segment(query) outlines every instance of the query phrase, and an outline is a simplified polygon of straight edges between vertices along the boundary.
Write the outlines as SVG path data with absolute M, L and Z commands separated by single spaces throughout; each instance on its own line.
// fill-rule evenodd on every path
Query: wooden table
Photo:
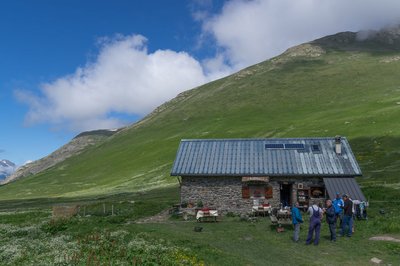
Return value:
M 264 216 L 266 216 L 266 214 L 270 214 L 272 209 L 271 206 L 253 206 L 252 208 L 252 212 L 255 216 L 259 215 Z
M 270 216 L 272 224 L 278 225 L 278 227 L 281 227 L 283 225 L 288 225 L 292 223 L 292 221 L 291 212 L 288 210 L 283 210 L 279 209 L 278 211 L 277 209 L 276 215 L 272 215 Z

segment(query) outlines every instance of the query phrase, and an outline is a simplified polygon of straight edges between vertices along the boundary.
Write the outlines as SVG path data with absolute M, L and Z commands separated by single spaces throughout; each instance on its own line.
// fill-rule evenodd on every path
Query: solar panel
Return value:
M 289 144 L 285 144 L 285 149 L 304 149 L 304 144 L 298 143 L 287 143 Z
M 268 143 L 270 144 L 265 144 L 265 148 L 268 149 L 284 149 L 284 145 L 280 143 Z

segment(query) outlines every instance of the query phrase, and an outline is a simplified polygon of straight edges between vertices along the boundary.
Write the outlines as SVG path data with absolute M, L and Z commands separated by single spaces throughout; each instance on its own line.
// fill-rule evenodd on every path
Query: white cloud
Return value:
M 234 0 L 226 3 L 220 13 L 203 19 L 203 27 L 205 32 L 213 36 L 218 46 L 224 49 L 221 53 L 234 69 L 239 69 L 275 56 L 292 46 L 331 34 L 343 31 L 356 31 L 366 29 L 378 29 L 384 26 L 400 22 L 400 1 L 396 0 L 301 0 Z
M 209 81 L 210 77 L 204 74 L 201 64 L 187 53 L 168 50 L 158 50 L 153 53 L 147 52 L 145 36 L 137 35 L 130 36 L 119 36 L 115 38 L 102 40 L 100 52 L 95 62 L 89 63 L 85 66 L 77 69 L 74 74 L 60 78 L 50 83 L 41 84 L 41 95 L 37 96 L 25 91 L 16 91 L 17 98 L 23 102 L 29 104 L 30 110 L 26 117 L 27 123 L 31 124 L 49 122 L 59 127 L 63 125 L 75 131 L 103 128 L 115 128 L 123 125 L 123 122 L 110 113 L 117 113 L 143 115 L 149 112 L 157 106 L 181 92 Z M 213 78 L 219 77 L 213 74 Z
M 28 160 L 24 162 L 23 165 L 23 166 L 31 163 L 35 161 L 32 160 Z
M 233 71 L 232 67 L 226 62 L 224 56 L 220 54 L 218 54 L 213 58 L 208 58 L 203 60 L 202 63 L 203 67 L 205 70 L 208 76 L 211 80 L 214 80 L 218 78 L 226 76 L 232 73 Z

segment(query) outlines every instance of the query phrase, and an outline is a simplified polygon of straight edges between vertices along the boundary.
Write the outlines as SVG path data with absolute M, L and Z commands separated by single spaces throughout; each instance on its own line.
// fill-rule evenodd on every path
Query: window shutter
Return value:
M 265 198 L 269 198 L 267 199 L 273 198 L 273 191 L 272 186 L 269 186 L 265 188 Z
M 250 190 L 248 186 L 242 186 L 242 198 L 250 198 Z

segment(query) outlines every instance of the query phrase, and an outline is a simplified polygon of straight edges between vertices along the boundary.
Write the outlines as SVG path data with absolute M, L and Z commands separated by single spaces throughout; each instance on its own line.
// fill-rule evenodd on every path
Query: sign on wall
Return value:
M 265 183 L 269 182 L 269 177 L 242 177 L 242 182 L 249 182 L 254 181 L 263 182 L 267 182 Z

